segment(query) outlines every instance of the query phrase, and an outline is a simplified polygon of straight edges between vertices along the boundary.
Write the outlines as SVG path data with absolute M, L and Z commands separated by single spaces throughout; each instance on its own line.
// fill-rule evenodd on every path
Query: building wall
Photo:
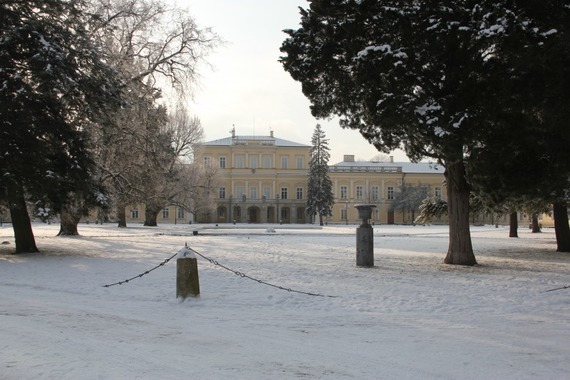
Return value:
M 173 205 L 168 205 L 157 215 L 157 223 L 176 224 L 190 224 L 195 221 L 192 214 L 183 208 Z M 145 204 L 134 206 L 128 206 L 126 209 L 126 220 L 127 224 L 143 223 L 145 219 Z
M 209 164 L 218 166 L 218 187 L 215 198 L 217 205 L 213 218 L 199 218 L 198 222 L 241 223 L 307 223 L 312 221 L 305 213 L 309 154 L 310 146 L 286 142 L 281 146 L 277 140 L 272 145 L 273 137 L 251 139 L 232 135 L 233 139 L 226 139 L 204 144 L 198 149 L 197 159 Z M 412 223 L 414 218 L 411 212 L 391 211 L 392 199 L 404 182 L 408 186 L 427 186 L 431 195 L 438 194 L 445 198 L 442 173 L 404 172 L 397 163 L 364 165 L 356 162 L 353 167 L 349 164 L 345 166 L 331 166 L 329 172 L 335 197 L 332 215 L 325 220 L 329 223 L 355 223 L 359 222 L 355 205 L 365 203 L 377 205 L 371 220 L 376 223 L 391 224 Z M 354 156 L 344 156 L 350 161 Z
M 348 223 L 354 223 L 359 222 L 358 215 L 355 205 L 360 204 L 372 204 L 376 206 L 372 214 L 372 221 L 381 224 L 412 224 L 417 214 L 412 215 L 411 211 L 392 210 L 393 199 L 403 184 L 407 186 L 427 186 L 429 196 L 440 196 L 446 200 L 446 191 L 443 185 L 443 174 L 425 173 L 403 173 L 400 168 L 393 166 L 348 167 L 337 168 L 333 166 L 329 170 L 329 175 L 333 184 L 333 191 L 335 195 L 335 204 L 333 208 L 333 215 L 328 220 L 333 223 L 343 222 Z M 446 222 L 443 220 L 435 222 Z
M 306 201 L 308 161 L 310 147 L 302 145 L 284 146 L 277 145 L 271 136 L 265 140 L 241 138 L 236 145 L 211 145 L 205 144 L 200 147 L 197 159 L 207 164 L 217 165 L 218 171 L 216 181 L 218 185 L 215 195 L 217 205 L 211 222 L 262 223 L 305 223 L 309 221 L 304 212 Z M 203 217 L 198 221 L 204 221 Z

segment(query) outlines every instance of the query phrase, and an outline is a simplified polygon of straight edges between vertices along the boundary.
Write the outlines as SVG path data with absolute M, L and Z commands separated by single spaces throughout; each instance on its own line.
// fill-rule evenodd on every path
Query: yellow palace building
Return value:
M 207 165 L 214 165 L 217 169 L 217 189 L 213 191 L 215 207 L 209 215 L 201 215 L 197 222 L 236 223 L 312 223 L 306 212 L 309 153 L 311 146 L 278 138 L 271 132 L 269 136 L 237 136 L 234 129 L 229 137 L 203 143 L 197 149 L 196 159 Z M 359 223 L 355 204 L 376 204 L 372 217 L 372 222 L 384 224 L 413 223 L 413 211 L 394 210 L 391 206 L 393 199 L 403 186 L 424 186 L 430 196 L 445 197 L 443 168 L 435 164 L 425 163 L 356 161 L 353 155 L 345 155 L 343 161 L 329 166 L 329 176 L 333 184 L 333 192 L 335 199 L 332 215 L 326 219 L 327 223 Z

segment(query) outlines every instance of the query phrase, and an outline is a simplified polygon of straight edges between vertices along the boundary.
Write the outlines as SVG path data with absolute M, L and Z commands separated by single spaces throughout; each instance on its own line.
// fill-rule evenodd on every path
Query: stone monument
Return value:
M 377 206 L 370 204 L 360 204 L 355 206 L 358 210 L 359 218 L 362 219 L 362 224 L 357 228 L 356 235 L 356 265 L 362 267 L 374 267 L 374 262 L 373 229 L 369 222 L 372 215 L 372 210 Z

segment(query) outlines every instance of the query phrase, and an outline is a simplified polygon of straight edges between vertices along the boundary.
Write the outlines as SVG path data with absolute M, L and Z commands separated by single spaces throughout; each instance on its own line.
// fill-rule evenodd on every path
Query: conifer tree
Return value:
M 328 143 L 324 132 L 319 124 L 317 124 L 312 137 L 312 146 L 310 150 L 310 156 L 308 178 L 307 205 L 307 212 L 312 218 L 318 214 L 320 226 L 324 224 L 323 217 L 332 215 L 332 207 L 334 203 L 334 197 L 332 191 L 332 183 L 328 174 L 328 162 L 330 158 Z
M 116 80 L 115 71 L 101 59 L 99 48 L 94 45 L 86 28 L 87 18 L 80 1 L 46 0 L 0 1 L 0 143 L 0 179 L 0 197 L 10 210 L 14 231 L 17 253 L 37 251 L 27 207 L 27 201 L 49 203 L 55 210 L 67 203 L 69 194 L 79 191 L 86 197 L 103 200 L 103 195 L 91 180 L 94 163 L 88 145 L 87 130 L 93 122 L 99 120 L 113 107 L 119 104 L 121 84 Z
M 460 2 L 383 0 L 379 1 L 335 0 L 310 0 L 308 9 L 301 9 L 301 28 L 284 31 L 289 35 L 281 47 L 283 67 L 293 78 L 301 83 L 303 92 L 311 102 L 311 112 L 315 117 L 324 118 L 339 116 L 341 127 L 357 130 L 381 152 L 403 147 L 411 160 L 431 158 L 445 167 L 449 221 L 449 243 L 445 264 L 476 265 L 469 228 L 469 199 L 473 184 L 468 176 L 469 167 L 477 164 L 476 151 L 486 152 L 495 135 L 505 129 L 504 120 L 520 115 L 525 118 L 525 126 L 535 116 L 524 111 L 537 92 L 524 77 L 519 60 L 537 52 L 552 55 L 553 51 L 544 49 L 558 34 L 551 21 L 539 22 L 519 3 L 505 0 L 465 1 Z M 563 2 L 553 2 L 552 13 L 566 14 L 567 8 Z M 563 101 L 562 106 L 553 107 L 555 118 L 567 106 Z M 510 124 L 509 131 L 516 130 L 517 124 Z

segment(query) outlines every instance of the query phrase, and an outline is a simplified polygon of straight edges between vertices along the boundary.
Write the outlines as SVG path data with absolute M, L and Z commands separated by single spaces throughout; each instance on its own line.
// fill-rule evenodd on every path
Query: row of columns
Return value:
M 226 222 L 233 222 L 268 223 L 276 223 L 280 222 L 287 223 L 306 223 L 307 221 L 304 211 L 305 207 L 305 203 L 286 203 L 282 205 L 277 202 L 272 204 L 260 203 L 237 202 L 235 203 L 228 203 L 226 211 Z M 299 219 L 297 216 L 298 209 L 303 209 L 303 218 Z M 282 213 L 285 208 L 287 213 L 285 218 L 282 218 Z M 255 218 L 252 218 L 251 209 L 255 210 Z

